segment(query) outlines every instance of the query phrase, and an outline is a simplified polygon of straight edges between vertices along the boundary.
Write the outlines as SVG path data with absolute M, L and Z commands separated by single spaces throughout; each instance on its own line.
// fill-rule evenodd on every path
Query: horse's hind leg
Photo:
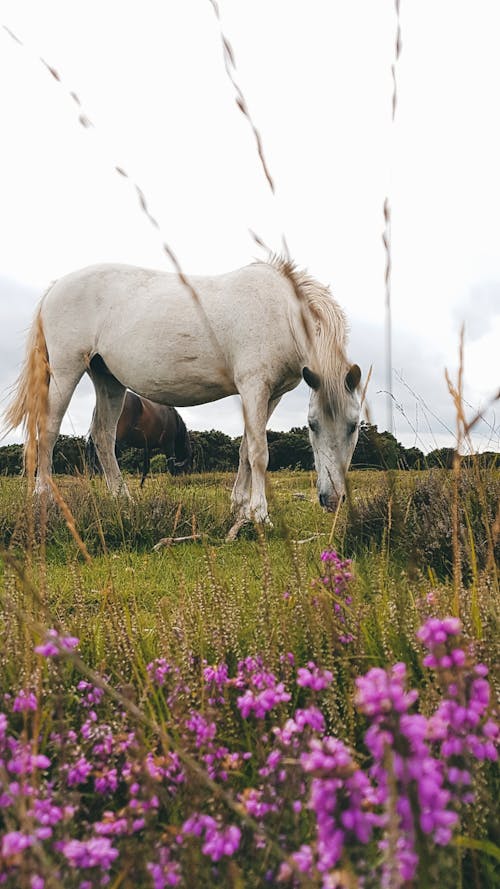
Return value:
M 47 413 L 45 430 L 39 441 L 35 492 L 39 494 L 50 489 L 50 481 L 52 473 L 52 456 L 55 443 L 59 434 L 61 423 L 75 389 L 85 370 L 84 366 L 75 368 L 70 372 L 66 369 L 62 372 L 55 361 L 51 366 L 47 404 Z
M 91 367 L 90 373 L 96 392 L 96 404 L 92 420 L 92 424 L 90 433 L 109 489 L 112 493 L 124 493 L 128 496 L 128 491 L 120 472 L 115 453 L 116 426 L 121 413 L 126 389 L 121 383 L 109 374 L 98 372 Z

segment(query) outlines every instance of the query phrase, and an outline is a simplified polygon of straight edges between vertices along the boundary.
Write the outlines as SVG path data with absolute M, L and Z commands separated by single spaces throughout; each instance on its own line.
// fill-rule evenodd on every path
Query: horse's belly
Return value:
M 189 362 L 179 359 L 173 364 L 164 355 L 162 360 L 157 361 L 148 356 L 148 360 L 125 365 L 119 360 L 113 361 L 112 357 L 105 358 L 109 370 L 124 385 L 141 395 L 155 402 L 177 406 L 190 406 L 218 400 L 237 392 L 232 376 L 220 361 L 211 366 L 204 362 L 193 359 Z
M 187 380 L 181 385 L 173 383 L 169 384 L 147 385 L 134 389 L 141 395 L 159 403 L 171 405 L 178 407 L 187 407 L 215 401 L 237 393 L 236 387 L 223 386 L 209 380 Z

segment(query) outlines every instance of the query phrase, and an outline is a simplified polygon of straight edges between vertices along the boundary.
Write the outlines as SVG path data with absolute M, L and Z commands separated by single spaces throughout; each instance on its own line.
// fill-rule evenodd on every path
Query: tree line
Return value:
M 417 447 L 406 448 L 389 432 L 379 432 L 377 426 L 362 421 L 351 465 L 353 469 L 390 469 L 417 470 L 431 468 L 452 468 L 454 450 L 450 448 L 435 449 L 426 455 Z M 241 437 L 233 438 L 217 430 L 189 432 L 193 448 L 193 472 L 237 470 Z M 287 432 L 267 431 L 269 454 L 269 470 L 290 469 L 311 470 L 314 464 L 307 427 L 295 427 Z M 70 436 L 60 435 L 54 448 L 53 467 L 56 474 L 84 473 L 86 469 L 85 451 L 86 439 L 81 436 Z M 0 475 L 19 475 L 23 468 L 23 450 L 21 445 L 0 446 Z M 122 469 L 133 473 L 142 471 L 142 451 L 134 448 L 124 449 L 118 458 Z M 465 463 L 476 460 L 487 465 L 500 466 L 500 453 L 485 452 L 477 456 L 463 458 Z M 162 454 L 152 457 L 152 471 L 166 471 L 166 461 Z

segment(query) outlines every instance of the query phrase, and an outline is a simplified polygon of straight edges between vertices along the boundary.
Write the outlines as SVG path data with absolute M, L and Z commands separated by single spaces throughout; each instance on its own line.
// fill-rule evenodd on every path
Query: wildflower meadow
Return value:
M 99 481 L 62 484 L 71 523 L 51 503 L 43 540 L 35 529 L 31 545 L 21 546 L 24 509 L 9 510 L 3 493 L 2 692 L 0 720 L 0 882 L 7 887 L 128 887 L 267 886 L 356 887 L 495 886 L 499 861 L 496 818 L 498 725 L 495 708 L 495 565 L 474 566 L 472 585 L 461 578 L 458 593 L 452 574 L 402 560 L 388 532 L 349 551 L 349 515 L 332 528 L 332 519 L 307 500 L 307 473 L 281 475 L 272 499 L 282 525 L 266 535 L 249 529 L 236 543 L 224 544 L 201 525 L 205 513 L 214 527 L 231 478 L 200 479 L 195 503 L 187 480 L 154 480 L 136 504 L 113 505 L 124 536 L 111 550 L 95 546 L 86 509 L 105 516 L 108 502 Z M 201 542 L 155 551 L 132 542 L 139 509 L 168 507 L 171 497 L 189 508 L 176 508 L 178 534 L 188 523 L 202 529 Z M 351 492 L 361 511 L 379 495 L 356 473 Z M 306 499 L 295 501 L 293 487 L 302 486 Z M 90 545 L 87 561 L 81 553 L 86 536 Z

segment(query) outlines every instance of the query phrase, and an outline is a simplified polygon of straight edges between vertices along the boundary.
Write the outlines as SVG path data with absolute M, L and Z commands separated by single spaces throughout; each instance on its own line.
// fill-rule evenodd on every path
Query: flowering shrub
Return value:
M 418 691 L 407 687 L 407 667 L 400 662 L 387 669 L 375 667 L 356 679 L 355 704 L 362 742 L 357 752 L 329 731 L 321 701 L 335 681 L 333 672 L 311 660 L 298 667 L 291 652 L 281 657 L 279 670 L 271 671 L 260 656 L 242 658 L 232 670 L 228 663 L 202 664 L 201 683 L 196 688 L 186 681 L 179 666 L 159 657 L 147 666 L 141 705 L 144 712 L 166 712 L 164 725 L 133 724 L 125 702 L 112 704 L 101 688 L 82 678 L 74 687 L 75 717 L 48 721 L 49 700 L 42 702 L 34 688 L 24 687 L 5 699 L 0 718 L 0 886 L 49 889 L 54 879 L 69 889 L 91 889 L 127 878 L 127 885 L 153 886 L 236 885 L 244 873 L 253 885 L 299 885 L 301 878 L 318 887 L 391 886 L 425 885 L 422 867 L 452 841 L 464 808 L 475 800 L 474 782 L 477 764 L 497 758 L 498 727 L 492 715 L 486 666 L 475 663 L 461 642 L 461 626 L 457 620 L 431 618 L 420 629 L 417 636 L 425 650 L 423 662 L 433 675 L 441 697 L 430 715 L 417 712 Z M 36 650 L 52 671 L 62 670 L 79 640 L 51 632 Z M 348 564 L 327 552 L 324 587 L 346 603 L 350 570 Z
M 348 559 L 343 559 L 333 550 L 326 550 L 321 553 L 322 575 L 313 581 L 313 587 L 316 592 L 315 601 L 326 598 L 331 609 L 331 630 L 334 640 L 344 646 L 348 645 L 355 640 L 354 626 L 351 626 L 352 619 L 350 608 L 352 604 L 352 598 L 349 586 L 353 576 L 351 569 L 352 561 Z

